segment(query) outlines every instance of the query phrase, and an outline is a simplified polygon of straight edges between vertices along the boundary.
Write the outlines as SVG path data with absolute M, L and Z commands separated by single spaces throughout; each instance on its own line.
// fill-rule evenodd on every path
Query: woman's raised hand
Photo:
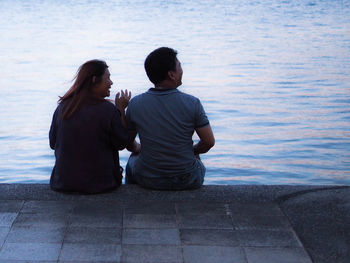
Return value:
M 126 107 L 127 107 L 129 102 L 131 98 L 131 92 L 126 89 L 125 91 L 121 90 L 121 92 L 118 92 L 115 97 L 115 104 L 118 108 L 120 111 L 124 111 Z

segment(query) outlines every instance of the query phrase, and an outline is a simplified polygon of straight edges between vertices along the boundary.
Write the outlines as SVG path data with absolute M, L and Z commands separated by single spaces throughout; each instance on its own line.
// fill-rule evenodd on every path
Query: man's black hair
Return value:
M 171 48 L 166 47 L 162 47 L 155 50 L 148 55 L 145 61 L 144 66 L 148 77 L 152 83 L 156 85 L 167 78 L 168 71 L 176 71 L 177 51 Z

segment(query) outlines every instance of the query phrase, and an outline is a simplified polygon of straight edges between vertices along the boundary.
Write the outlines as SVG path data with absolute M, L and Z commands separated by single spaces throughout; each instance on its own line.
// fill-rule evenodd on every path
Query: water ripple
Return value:
M 350 5 L 349 1 L 236 1 L 232 0 L 124 1 L 109 0 L 100 2 L 86 0 L 74 1 L 20 1 L 2 0 L 0 6 L 1 28 L 0 58 L 7 63 L 2 69 L 0 106 L 0 182 L 48 182 L 54 161 L 54 154 L 48 145 L 48 130 L 58 97 L 68 89 L 75 71 L 84 61 L 94 58 L 105 59 L 110 66 L 111 76 L 114 83 L 111 97 L 121 88 L 130 88 L 135 96 L 151 86 L 144 72 L 143 63 L 146 55 L 161 44 L 177 48 L 184 69 L 182 90 L 200 98 L 210 120 L 216 139 L 216 146 L 208 153 L 201 157 L 207 168 L 205 183 L 224 184 L 350 184 L 350 85 L 349 21 Z M 124 167 L 129 155 L 128 151 L 121 151 L 121 163 Z

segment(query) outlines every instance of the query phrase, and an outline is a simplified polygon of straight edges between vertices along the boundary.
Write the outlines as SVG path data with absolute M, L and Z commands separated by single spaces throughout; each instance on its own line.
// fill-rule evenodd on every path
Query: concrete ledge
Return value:
M 224 262 L 261 263 L 280 262 L 300 262 L 310 263 L 349 262 L 350 254 L 350 186 L 332 186 L 248 185 L 230 186 L 208 185 L 194 191 L 158 191 L 144 189 L 134 185 L 123 185 L 117 190 L 106 194 L 88 195 L 65 194 L 52 191 L 48 184 L 0 184 L 0 262 L 31 262 L 35 263 L 50 262 L 82 262 L 95 263 L 103 261 L 120 262 L 137 262 L 141 258 L 150 258 L 149 262 L 199 262 L 203 263 Z M 76 251 L 86 251 L 81 254 Z
M 188 191 L 160 191 L 145 189 L 135 185 L 123 185 L 118 189 L 112 192 L 103 194 L 89 195 L 65 194 L 52 191 L 48 184 L 0 184 L 0 200 L 40 200 L 44 201 L 65 200 L 78 200 L 82 199 L 87 200 L 129 200 L 133 201 L 142 200 L 184 201 L 199 200 L 222 202 L 264 202 L 283 201 L 300 194 L 323 190 L 350 188 L 347 186 L 327 186 L 321 185 L 317 186 L 303 185 L 299 186 L 283 185 L 204 185 L 201 189 Z

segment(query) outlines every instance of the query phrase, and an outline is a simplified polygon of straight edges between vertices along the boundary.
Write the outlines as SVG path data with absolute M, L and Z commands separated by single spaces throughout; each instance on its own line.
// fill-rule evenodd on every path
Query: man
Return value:
M 182 83 L 182 70 L 181 65 L 177 58 L 177 52 L 171 48 L 161 47 L 150 53 L 146 59 L 144 64 L 147 75 L 154 86 L 146 92 L 135 97 L 129 103 L 126 116 L 131 142 L 139 134 L 141 145 L 135 143 L 128 148 L 132 153 L 126 167 L 126 183 L 137 184 L 147 188 L 166 190 L 198 189 L 204 182 L 205 168 L 198 155 L 204 153 L 214 146 L 215 141 L 212 130 L 204 110 L 199 99 L 195 97 L 181 92 L 177 89 Z M 195 130 L 201 140 L 194 146 L 192 139 Z

